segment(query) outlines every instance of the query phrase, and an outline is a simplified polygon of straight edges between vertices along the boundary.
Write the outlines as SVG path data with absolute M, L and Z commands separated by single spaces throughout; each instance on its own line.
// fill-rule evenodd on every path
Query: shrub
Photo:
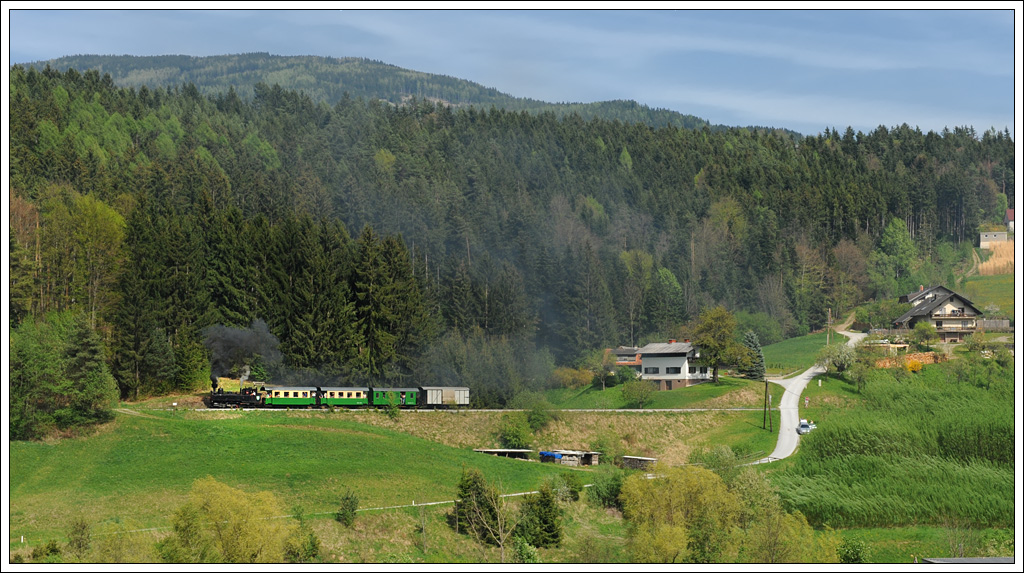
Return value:
M 531 545 L 521 537 L 516 536 L 513 541 L 513 562 L 520 564 L 529 564 L 540 563 L 537 549 Z
M 604 472 L 599 474 L 593 485 L 588 491 L 588 499 L 598 504 L 603 507 L 622 509 L 622 507 L 619 497 L 621 489 L 626 477 L 626 472 L 616 468 Z
M 499 430 L 499 439 L 503 448 L 520 449 L 528 449 L 533 438 L 527 416 L 522 412 L 514 412 L 505 415 L 502 420 Z
M 569 500 L 574 501 L 578 501 L 583 488 L 582 480 L 578 474 L 574 472 L 564 472 L 561 476 L 569 492 Z
M 83 518 L 77 518 L 72 523 L 68 535 L 68 550 L 77 558 L 82 559 L 90 549 L 91 543 L 91 533 L 89 524 Z
M 847 564 L 860 564 L 867 563 L 867 546 L 863 541 L 852 539 L 848 537 L 844 537 L 838 549 L 840 563 Z
M 359 503 L 358 497 L 350 490 L 346 490 L 346 493 L 342 496 L 339 508 L 335 514 L 335 520 L 343 525 L 350 528 L 354 522 Z
M 911 359 L 907 361 L 905 366 L 908 372 L 916 373 L 922 370 L 923 366 L 920 360 L 915 359 Z

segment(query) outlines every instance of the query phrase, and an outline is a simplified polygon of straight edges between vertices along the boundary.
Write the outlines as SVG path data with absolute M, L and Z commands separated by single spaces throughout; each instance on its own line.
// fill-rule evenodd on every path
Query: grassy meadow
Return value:
M 974 303 L 977 308 L 985 313 L 984 318 L 1004 317 L 1013 319 L 1015 306 L 1014 291 L 1014 274 L 1009 274 L 983 276 L 977 275 L 966 278 L 962 290 L 962 294 Z M 990 305 L 994 305 L 998 310 L 986 310 Z
M 782 341 L 774 344 L 762 347 L 766 367 L 769 376 L 780 376 L 787 377 L 799 373 L 814 365 L 817 358 L 817 354 L 826 344 L 826 333 L 815 333 Z M 831 339 L 836 343 L 844 343 L 848 340 L 845 336 L 835 333 Z

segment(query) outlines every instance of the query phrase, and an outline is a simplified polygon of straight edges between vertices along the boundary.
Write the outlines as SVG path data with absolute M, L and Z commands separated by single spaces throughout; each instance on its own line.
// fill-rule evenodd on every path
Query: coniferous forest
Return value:
M 869 299 L 888 300 L 925 285 L 949 283 L 953 268 L 970 258 L 980 224 L 1000 220 L 1014 200 L 1014 142 L 1009 132 L 957 127 L 935 134 L 904 125 L 863 132 L 827 130 L 808 138 L 771 130 L 662 127 L 568 114 L 453 107 L 416 98 L 401 104 L 345 95 L 332 104 L 275 85 L 257 84 L 248 98 L 230 89 L 205 95 L 190 82 L 174 87 L 118 87 L 107 74 L 15 67 L 10 70 L 10 269 L 12 437 L 27 437 L 88 418 L 94 404 L 206 387 L 211 368 L 203 333 L 211 327 L 264 328 L 278 340 L 283 361 L 268 375 L 280 380 L 313 376 L 360 384 L 469 385 L 475 406 L 505 406 L 516 394 L 544 386 L 554 366 L 582 364 L 604 348 L 680 337 L 702 310 L 722 304 L 766 344 L 824 327 L 829 307 L 836 316 Z M 62 403 L 44 403 L 41 391 L 70 384 L 60 372 L 84 361 L 94 366 Z

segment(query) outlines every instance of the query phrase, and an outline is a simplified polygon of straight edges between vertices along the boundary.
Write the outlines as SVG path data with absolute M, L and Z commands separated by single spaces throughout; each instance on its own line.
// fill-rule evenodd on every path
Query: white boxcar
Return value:
M 425 405 L 428 407 L 469 407 L 469 387 L 422 387 L 426 400 Z

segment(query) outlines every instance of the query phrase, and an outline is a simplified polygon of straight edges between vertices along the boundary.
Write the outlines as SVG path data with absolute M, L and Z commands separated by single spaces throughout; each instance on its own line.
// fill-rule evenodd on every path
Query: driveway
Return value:
M 754 463 L 766 463 L 789 457 L 797 448 L 800 436 L 795 432 L 799 422 L 799 405 L 802 392 L 811 380 L 825 372 L 824 368 L 813 366 L 801 374 L 790 379 L 778 380 L 769 379 L 769 381 L 783 387 L 785 391 L 778 407 L 780 411 L 779 437 L 775 450 L 766 458 L 759 460 Z M 844 331 L 838 331 L 849 339 L 848 344 L 852 346 L 865 337 L 867 334 Z

